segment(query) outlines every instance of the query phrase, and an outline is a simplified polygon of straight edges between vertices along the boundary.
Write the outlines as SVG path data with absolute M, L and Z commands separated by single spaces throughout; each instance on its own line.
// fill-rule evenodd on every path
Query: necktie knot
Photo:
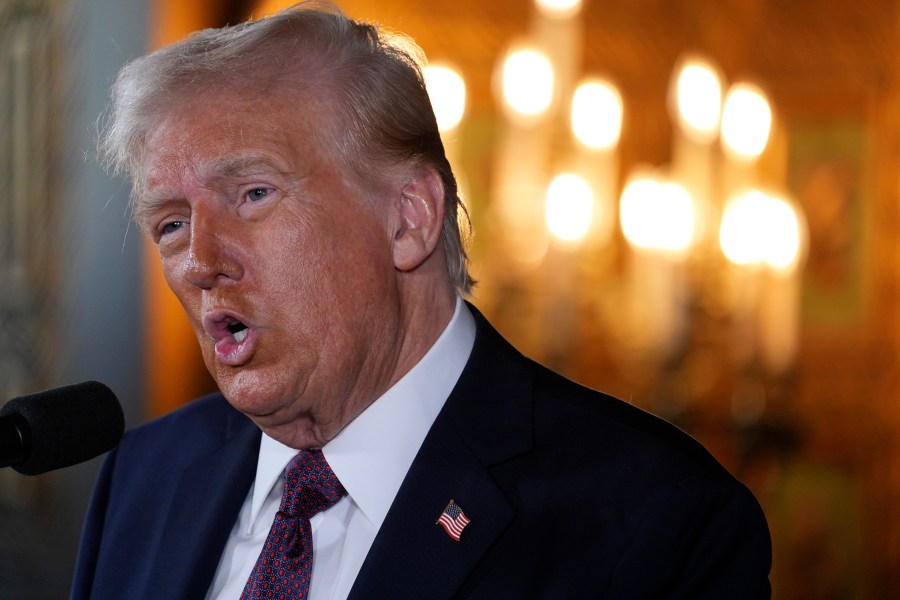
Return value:
M 329 508 L 339 501 L 347 493 L 328 464 L 321 450 L 301 450 L 290 462 L 284 471 L 284 490 L 279 511 L 293 517 L 297 516 L 308 519 L 316 514 Z

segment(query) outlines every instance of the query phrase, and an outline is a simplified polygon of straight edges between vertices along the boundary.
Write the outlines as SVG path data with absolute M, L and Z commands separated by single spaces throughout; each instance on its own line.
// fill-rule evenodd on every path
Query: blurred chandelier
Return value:
M 548 253 L 597 252 L 610 245 L 618 227 L 627 245 L 631 267 L 627 284 L 636 313 L 626 337 L 637 340 L 646 353 L 664 361 L 683 344 L 684 282 L 691 270 L 716 271 L 721 296 L 741 336 L 737 362 L 755 360 L 773 374 L 785 373 L 792 365 L 796 351 L 799 272 L 804 260 L 807 236 L 803 212 L 778 181 L 758 181 L 756 163 L 770 142 L 774 117 L 766 93 L 755 84 L 739 80 L 726 89 L 720 69 L 707 57 L 687 53 L 677 62 L 671 79 L 668 106 L 674 124 L 671 163 L 665 167 L 635 166 L 620 186 L 618 147 L 626 108 L 619 90 L 610 79 L 594 74 L 577 81 L 581 51 L 580 0 L 536 0 L 531 31 L 527 39 L 513 44 L 498 63 L 494 85 L 502 111 L 502 137 L 495 154 L 490 209 L 502 230 L 510 261 L 533 266 L 548 260 Z M 427 67 L 426 78 L 443 134 L 451 133 L 461 122 L 466 101 L 463 77 L 445 65 Z M 568 152 L 553 147 L 561 115 L 567 115 L 571 138 Z M 654 315 L 647 314 L 647 294 L 652 294 Z

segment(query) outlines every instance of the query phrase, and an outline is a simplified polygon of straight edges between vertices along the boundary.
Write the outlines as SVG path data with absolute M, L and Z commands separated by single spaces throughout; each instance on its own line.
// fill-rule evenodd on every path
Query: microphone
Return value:
M 95 381 L 87 382 L 56 388 L 10 400 L 0 410 L 0 467 L 12 466 L 16 471 L 25 475 L 35 475 L 83 462 L 110 450 L 118 444 L 124 432 L 124 414 L 116 396 L 106 385 Z

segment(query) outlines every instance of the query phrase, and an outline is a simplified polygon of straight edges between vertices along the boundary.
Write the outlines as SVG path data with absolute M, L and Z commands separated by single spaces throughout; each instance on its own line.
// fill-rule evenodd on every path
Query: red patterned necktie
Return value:
M 309 519 L 314 515 L 332 506 L 347 493 L 334 474 L 320 450 L 301 450 L 286 467 L 284 475 L 284 490 L 280 506 L 262 550 L 241 596 L 241 600 L 258 599 L 296 600 L 308 598 L 313 560 L 313 548 L 312 535 Z

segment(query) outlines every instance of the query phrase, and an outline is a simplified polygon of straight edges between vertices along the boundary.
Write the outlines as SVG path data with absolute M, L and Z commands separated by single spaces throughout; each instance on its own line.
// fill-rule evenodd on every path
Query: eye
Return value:
M 251 189 L 247 192 L 246 196 L 249 201 L 254 202 L 262 199 L 266 197 L 273 191 L 272 188 L 257 187 Z
M 170 221 L 161 225 L 159 229 L 160 235 L 162 236 L 173 233 L 178 229 L 186 225 L 186 221 Z

